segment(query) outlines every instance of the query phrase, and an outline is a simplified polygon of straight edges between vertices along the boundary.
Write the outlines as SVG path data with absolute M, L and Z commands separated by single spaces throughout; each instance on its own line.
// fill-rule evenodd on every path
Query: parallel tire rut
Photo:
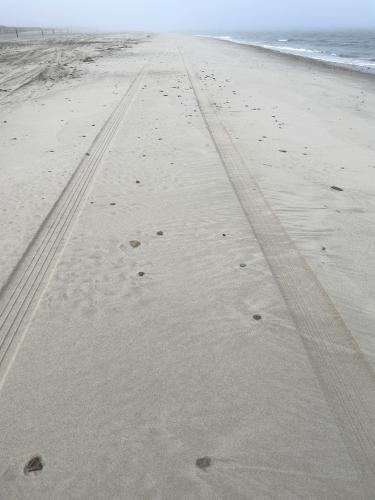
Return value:
M 95 174 L 111 142 L 135 96 L 144 77 L 144 67 L 136 76 L 118 105 L 101 129 L 88 152 L 84 157 L 38 231 L 29 245 L 17 266 L 0 292 L 0 387 L 5 377 L 11 356 L 22 338 L 28 323 L 48 282 L 53 267 L 64 245 L 87 195 Z
M 254 178 L 204 91 L 198 78 L 192 70 L 181 49 L 181 56 L 204 121 L 232 186 L 278 285 L 298 331 L 327 401 L 355 466 L 363 488 L 363 498 L 373 499 L 375 488 L 375 375 L 364 355 L 327 294 L 306 262 L 300 254 L 283 228 L 280 222 L 269 206 Z

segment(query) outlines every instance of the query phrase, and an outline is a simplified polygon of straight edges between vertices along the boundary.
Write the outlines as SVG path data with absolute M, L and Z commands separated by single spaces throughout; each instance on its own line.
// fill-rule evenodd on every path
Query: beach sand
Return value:
M 282 54 L 213 39 L 172 35 L 120 34 L 57 37 L 43 43 L 7 44 L 0 67 L 0 225 L 0 307 L 0 500 L 133 499 L 149 500 L 204 499 L 374 499 L 375 486 L 375 266 L 373 256 L 375 237 L 375 81 L 373 77 Z

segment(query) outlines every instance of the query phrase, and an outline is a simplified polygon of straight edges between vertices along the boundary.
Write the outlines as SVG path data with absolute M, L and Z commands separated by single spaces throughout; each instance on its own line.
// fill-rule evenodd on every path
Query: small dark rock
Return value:
M 211 458 L 206 456 L 207 457 L 202 457 L 197 459 L 196 462 L 196 466 L 199 468 L 204 470 L 211 466 Z
M 141 242 L 137 240 L 132 240 L 128 243 L 134 248 L 136 248 L 140 246 L 141 244 Z
M 157 235 L 162 236 L 164 234 L 163 231 L 159 231 L 158 230 Z
M 241 268 L 245 268 L 247 265 L 248 264 L 242 263 L 240 265 Z
M 262 316 L 258 314 L 254 314 L 253 317 L 253 319 L 258 321 L 259 320 L 263 317 Z
M 139 273 L 138 271 L 138 276 L 142 277 L 143 276 L 145 275 L 145 272 L 140 271 Z
M 334 190 L 339 191 L 343 191 L 343 189 L 339 187 L 335 186 L 331 186 L 331 189 Z
M 44 465 L 41 457 L 40 456 L 36 456 L 32 458 L 31 458 L 26 464 L 24 468 L 24 472 L 27 476 L 28 474 L 40 472 L 43 468 Z

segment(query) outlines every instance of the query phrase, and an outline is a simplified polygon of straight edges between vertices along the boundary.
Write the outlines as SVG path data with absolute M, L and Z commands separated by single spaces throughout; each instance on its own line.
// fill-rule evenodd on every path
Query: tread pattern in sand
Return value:
M 27 324 L 35 310 L 48 281 L 57 258 L 66 242 L 81 207 L 85 201 L 96 172 L 139 88 L 145 73 L 144 66 L 135 76 L 125 94 L 96 137 L 90 148 L 80 163 L 61 194 L 26 250 L 23 256 L 6 283 L 0 291 L 0 387 L 3 382 L 10 365 L 11 353 L 15 353 L 26 330 Z
M 180 52 L 203 118 L 230 182 L 280 289 L 291 315 L 304 343 L 308 355 L 352 459 L 363 487 L 364 498 L 372 499 L 375 489 L 375 376 L 368 362 L 327 294 L 306 262 L 299 253 L 278 219 L 269 206 L 245 162 L 204 91 L 184 52 L 180 48 Z

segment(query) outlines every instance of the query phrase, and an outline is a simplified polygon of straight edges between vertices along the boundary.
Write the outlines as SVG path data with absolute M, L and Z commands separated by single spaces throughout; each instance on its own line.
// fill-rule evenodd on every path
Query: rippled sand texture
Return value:
M 59 37 L 27 47 L 14 43 L 3 48 L 1 66 L 0 268 L 1 287 L 0 304 L 0 499 L 169 499 L 372 499 L 375 488 L 375 356 L 374 323 L 375 267 L 373 259 L 375 206 L 375 94 L 372 77 L 223 41 L 170 35 L 115 35 Z

